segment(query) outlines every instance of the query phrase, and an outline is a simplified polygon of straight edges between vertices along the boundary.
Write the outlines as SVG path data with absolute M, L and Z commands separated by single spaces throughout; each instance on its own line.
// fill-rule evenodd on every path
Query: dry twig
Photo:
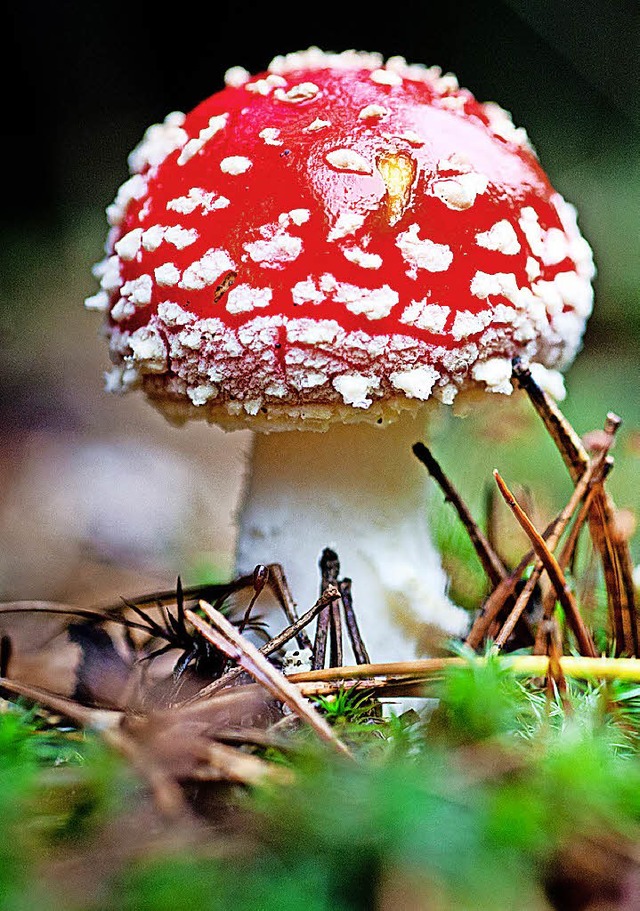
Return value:
M 280 603 L 290 626 L 296 625 L 299 619 L 295 602 L 292 596 L 282 565 L 278 563 L 268 564 L 269 574 L 269 580 L 272 590 Z M 300 648 L 312 649 L 312 645 L 304 627 L 299 627 L 295 637 Z
M 615 505 L 603 486 L 594 498 L 593 508 L 589 514 L 589 526 L 594 545 L 600 554 L 607 592 L 610 613 L 618 654 L 638 655 L 638 624 L 636 600 L 632 577 L 628 542 L 615 540 L 614 528 Z M 513 363 L 513 376 L 517 383 L 526 393 L 553 439 L 573 479 L 575 483 L 589 464 L 589 455 L 580 438 L 552 399 L 535 382 L 528 367 L 517 357 Z M 607 417 L 604 433 L 613 436 L 621 423 L 619 417 L 611 412 Z
M 551 529 L 544 539 L 544 543 L 549 552 L 554 552 L 570 520 L 578 506 L 590 490 L 594 480 L 599 481 L 601 476 L 603 464 L 607 456 L 605 449 L 597 459 L 591 462 L 581 476 L 566 506 L 551 524 Z M 544 569 L 544 563 L 539 557 L 502 628 L 495 640 L 495 646 L 499 649 L 503 647 L 512 633 L 518 620 L 525 609 Z M 559 563 L 560 570 L 564 570 L 567 564 Z
M 352 595 L 352 580 L 349 578 L 345 578 L 339 581 L 339 590 L 341 597 L 344 610 L 346 624 L 355 659 L 357 664 L 362 664 L 369 663 L 369 656 L 360 632 L 358 622 L 353 606 Z
M 468 508 L 428 448 L 423 444 L 419 442 L 413 445 L 413 452 L 426 468 L 443 491 L 446 502 L 450 502 L 454 507 L 467 532 L 481 563 L 490 582 L 494 587 L 507 577 L 507 572 L 500 558 L 494 550 L 488 539 L 474 520 Z
M 260 648 L 261 655 L 268 656 L 274 653 L 293 638 L 311 622 L 326 605 L 339 596 L 338 590 L 329 586 L 310 609 L 291 625 Z M 221 690 L 235 682 L 243 673 L 243 667 L 234 667 L 227 671 L 220 677 L 205 686 L 192 696 L 180 703 L 182 707 L 210 698 Z
M 425 685 L 442 677 L 451 668 L 463 668 L 469 665 L 464 657 L 443 657 L 410 661 L 348 666 L 296 674 L 289 677 L 290 682 L 296 685 L 304 696 L 326 695 L 347 689 L 374 691 L 378 696 L 424 696 L 428 694 Z M 567 678 L 598 681 L 621 680 L 640 682 L 640 659 L 573 656 L 563 655 L 557 658 L 559 671 Z M 510 655 L 500 659 L 516 676 L 532 678 L 546 678 L 549 674 L 549 657 L 545 655 Z M 477 661 L 482 662 L 488 659 L 477 657 Z
M 566 540 L 558 557 L 558 564 L 564 572 L 569 567 L 573 559 L 581 530 L 586 522 L 596 494 L 598 485 L 602 484 L 612 464 L 610 457 L 606 457 L 603 462 L 598 477 L 594 478 L 582 502 Z M 557 600 L 555 590 L 552 586 L 544 596 L 542 610 L 542 618 L 539 624 L 533 650 L 533 654 L 548 654 L 549 643 L 545 631 L 545 625 L 550 623 L 554 628 L 557 624 L 551 623 L 555 606 Z
M 287 677 L 280 673 L 252 643 L 238 633 L 237 629 L 218 611 L 202 600 L 199 605 L 209 620 L 208 624 L 191 610 L 186 611 L 188 618 L 201 635 L 239 664 L 258 682 L 262 685 L 277 699 L 285 704 L 302 719 L 308 723 L 321 739 L 343 755 L 352 756 L 351 752 L 339 739 L 326 721 L 300 694 L 299 690 L 288 681 Z
M 588 656 L 595 657 L 597 653 L 590 634 L 585 625 L 572 593 L 564 575 L 553 554 L 549 549 L 545 541 L 516 500 L 514 496 L 496 470 L 494 475 L 500 491 L 507 504 L 511 509 L 520 525 L 528 536 L 555 589 L 576 637 L 581 653 Z
M 340 625 L 338 611 L 339 599 L 327 603 L 318 616 L 313 651 L 312 665 L 313 669 L 320 669 L 325 665 L 327 640 L 331 634 L 333 647 L 334 657 L 337 649 L 337 633 L 336 622 Z M 338 555 L 329 548 L 324 548 L 319 563 L 321 575 L 321 593 L 325 592 L 328 587 L 337 588 L 340 567 Z M 331 664 L 339 663 L 332 660 Z

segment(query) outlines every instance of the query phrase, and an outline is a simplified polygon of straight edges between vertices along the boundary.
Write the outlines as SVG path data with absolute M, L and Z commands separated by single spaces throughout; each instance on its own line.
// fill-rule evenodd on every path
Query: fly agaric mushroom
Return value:
M 227 429 L 250 428 L 256 432 L 239 518 L 236 570 L 249 573 L 257 563 L 281 562 L 296 600 L 306 606 L 317 599 L 316 562 L 324 546 L 335 548 L 351 581 L 365 640 L 373 660 L 414 658 L 425 626 L 434 625 L 451 634 L 463 633 L 468 615 L 448 599 L 446 578 L 428 530 L 424 473 L 410 446 L 424 434 L 430 402 L 450 404 L 480 391 L 511 394 L 511 358 L 526 358 L 540 383 L 560 395 L 562 371 L 578 352 L 593 299 L 592 251 L 578 229 L 575 210 L 552 188 L 523 129 L 497 103 L 481 103 L 442 70 L 363 52 L 327 53 L 314 48 L 274 58 L 267 71 L 253 76 L 239 66 L 226 72 L 226 85 L 187 114 L 171 113 L 162 124 L 151 126 L 128 160 L 132 174 L 106 212 L 111 226 L 105 259 L 94 269 L 102 289 L 85 303 L 105 313 L 113 369 L 106 375 L 109 392 L 140 387 L 173 423 L 199 417 Z

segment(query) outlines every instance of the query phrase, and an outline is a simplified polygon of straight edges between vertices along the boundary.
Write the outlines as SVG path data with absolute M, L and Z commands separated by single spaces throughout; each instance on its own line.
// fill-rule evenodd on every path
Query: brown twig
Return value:
M 419 442 L 413 445 L 413 452 L 442 490 L 446 501 L 452 504 L 466 530 L 472 544 L 487 576 L 493 586 L 497 585 L 507 576 L 507 572 L 500 558 L 494 550 L 488 539 L 474 520 L 468 508 L 455 488 L 444 473 L 441 467 L 428 448 L 423 443 Z
M 576 482 L 587 466 L 589 458 L 580 438 L 552 398 L 535 382 L 529 368 L 521 358 L 514 358 L 512 367 L 513 376 L 519 386 L 525 391 L 556 445 L 574 481 Z
M 238 626 L 239 633 L 243 632 L 250 618 L 251 613 L 258 598 L 268 581 L 270 573 L 268 567 L 262 564 L 258 564 L 254 569 L 253 578 L 253 587 L 254 591 L 243 616 Z
M 618 654 L 637 655 L 637 620 L 635 614 L 635 594 L 625 546 L 626 542 L 621 545 L 615 530 L 615 509 L 609 498 L 602 494 L 595 498 L 592 524 L 594 540 L 600 552 L 603 566 L 603 572 Z
M 300 631 L 306 627 L 331 600 L 339 596 L 338 590 L 334 588 L 328 588 L 318 599 L 311 608 L 290 626 L 262 646 L 259 651 L 266 657 L 277 651 L 290 640 L 297 637 Z M 234 667 L 218 678 L 205 686 L 195 694 L 180 703 L 181 708 L 201 701 L 210 698 L 221 690 L 230 685 L 242 675 L 243 671 L 242 667 Z
M 182 594 L 185 600 L 196 601 L 201 598 L 217 599 L 221 598 L 225 599 L 239 590 L 253 585 L 253 574 L 248 574 L 224 583 L 207 583 L 195 586 L 182 588 Z M 155 609 L 161 609 L 164 605 L 173 604 L 176 600 L 176 589 L 164 590 L 131 598 L 121 599 L 126 607 L 132 603 L 139 607 L 143 607 L 148 610 Z M 105 614 L 112 614 L 117 615 L 122 612 L 122 605 L 112 605 L 102 608 L 94 607 L 93 614 L 98 611 Z
M 341 666 L 343 663 L 343 646 L 342 621 L 340 611 L 341 599 L 336 599 L 330 602 L 330 664 L 333 666 Z
M 343 662 L 343 647 L 342 624 L 340 612 L 341 599 L 334 599 L 328 606 L 329 616 L 330 666 L 341 666 Z M 338 578 L 340 570 L 340 563 L 337 553 L 329 548 L 325 548 L 322 553 L 320 561 L 321 579 L 321 591 L 325 591 L 330 586 L 339 588 Z
M 502 580 L 490 594 L 476 617 L 466 638 L 465 644 L 476 651 L 484 640 L 488 636 L 500 613 L 514 593 L 524 572 L 535 558 L 536 552 L 532 549 L 524 554 L 517 565 L 506 578 Z M 542 537 L 545 541 L 554 531 L 556 518 L 545 528 Z
M 517 624 L 528 605 L 538 584 L 542 569 L 542 564 L 539 560 L 534 567 L 517 597 L 514 604 L 505 621 L 494 639 L 494 649 L 502 650 L 512 634 Z
M 597 478 L 594 478 L 577 514 L 570 531 L 560 553 L 558 561 L 564 570 L 573 563 L 580 533 L 588 519 L 594 500 L 599 494 L 599 488 L 607 477 L 613 465 L 613 459 L 608 455 L 604 460 Z
M 572 564 L 580 533 L 588 519 L 589 513 L 596 495 L 598 487 L 603 481 L 612 466 L 612 459 L 607 456 L 603 461 L 598 477 L 594 478 L 582 502 L 566 540 L 558 557 L 558 563 L 564 572 Z M 543 599 L 542 616 L 537 632 L 533 650 L 533 654 L 548 654 L 548 639 L 545 635 L 545 624 L 551 621 L 557 598 L 554 588 L 550 588 Z
M 278 563 L 268 564 L 269 574 L 269 583 L 271 588 L 282 607 L 289 624 L 293 626 L 299 619 L 295 602 L 292 596 L 282 565 Z M 305 648 L 312 649 L 311 641 L 304 628 L 301 628 L 295 637 L 300 648 Z
M 268 661 L 266 657 L 249 641 L 238 633 L 237 629 L 222 614 L 206 602 L 200 600 L 199 605 L 208 618 L 209 624 L 189 609 L 186 613 L 189 620 L 201 635 L 235 661 L 251 676 L 278 700 L 285 704 L 314 730 L 322 740 L 343 755 L 353 758 L 350 750 L 336 735 L 328 723 L 301 695 L 298 689 Z
M 550 552 L 554 552 L 573 514 L 589 490 L 594 479 L 600 472 L 607 453 L 604 449 L 597 459 L 589 463 L 576 485 L 568 502 L 564 508 L 552 523 L 551 530 L 544 540 L 547 548 Z M 543 561 L 539 557 L 501 630 L 495 640 L 495 646 L 498 650 L 504 647 L 526 607 L 537 585 L 544 568 Z
M 367 650 L 360 633 L 359 627 L 353 606 L 352 595 L 352 580 L 348 578 L 341 579 L 338 586 L 341 597 L 344 610 L 346 624 L 355 659 L 357 664 L 367 664 L 370 660 Z
M 549 627 L 548 638 L 548 652 L 549 664 L 546 678 L 547 688 L 547 695 L 549 699 L 554 699 L 558 694 L 562 700 L 566 710 L 570 712 L 570 702 L 566 699 L 568 689 L 566 679 L 561 666 L 562 650 L 562 642 L 559 627 L 554 617 Z
M 209 741 L 204 747 L 202 757 L 205 764 L 197 766 L 192 775 L 192 779 L 200 781 L 208 781 L 222 779 L 248 785 L 260 785 L 267 781 L 274 781 L 281 784 L 290 784 L 293 780 L 294 776 L 292 771 L 281 765 L 266 761 L 259 757 L 216 741 Z
M 333 602 L 329 602 L 323 609 L 318 616 L 313 652 L 312 665 L 313 669 L 319 669 L 324 666 L 326 658 L 326 649 L 330 626 L 333 631 L 332 635 L 337 642 L 333 606 Z M 319 563 L 321 575 L 321 593 L 325 591 L 328 586 L 337 587 L 340 565 L 338 555 L 329 548 L 325 548 L 321 555 Z
M 594 506 L 589 515 L 589 526 L 592 539 L 601 559 L 607 592 L 610 615 L 618 653 L 638 654 L 638 624 L 636 598 L 629 566 L 628 544 L 615 544 L 612 539 L 612 521 L 616 511 L 613 501 L 602 487 L 594 500 Z M 515 358 L 513 364 L 513 376 L 520 387 L 526 392 L 554 441 L 575 483 L 589 462 L 589 455 L 581 440 L 552 399 L 534 381 L 530 371 L 521 359 Z M 622 422 L 616 414 L 608 413 L 605 425 L 605 434 L 614 435 Z
M 383 696 L 390 694 L 408 696 L 425 696 L 425 684 L 441 678 L 449 669 L 469 667 L 468 661 L 463 657 L 443 657 L 402 662 L 384 663 L 326 669 L 290 675 L 289 680 L 296 685 L 304 696 L 325 695 L 345 689 L 369 690 Z M 640 660 L 632 658 L 610 658 L 561 655 L 558 659 L 560 672 L 567 678 L 587 680 L 615 680 L 640 681 Z M 515 655 L 504 658 L 504 666 L 518 677 L 545 678 L 549 671 L 549 660 L 548 656 Z M 481 663 L 485 658 L 476 658 Z
M 632 570 L 627 542 L 619 538 L 616 528 L 616 509 L 612 499 L 601 486 L 594 501 L 594 507 L 590 515 L 590 527 L 594 544 L 600 553 L 611 621 L 613 628 L 618 654 L 638 655 L 638 633 L 634 586 L 632 579 Z M 616 414 L 608 412 L 599 444 L 599 448 L 609 447 L 621 424 L 621 420 Z
M 558 594 L 558 598 L 564 609 L 577 641 L 581 653 L 594 658 L 597 653 L 590 634 L 583 621 L 573 595 L 570 590 L 563 572 L 559 566 L 556 559 L 544 540 L 515 498 L 496 469 L 494 476 L 499 489 L 505 501 L 512 511 L 518 522 L 529 538 L 534 549 Z
M 49 691 L 45 689 L 27 684 L 8 678 L 0 678 L 0 690 L 5 690 L 16 695 L 22 696 L 32 702 L 40 704 L 75 723 L 83 727 L 89 727 L 97 729 L 104 729 L 110 727 L 117 727 L 120 723 L 123 714 L 120 710 L 96 708 L 91 707 L 64 696 Z
M 536 636 L 536 647 L 532 653 L 541 656 L 549 657 L 552 649 L 552 638 L 559 634 L 558 623 L 553 613 L 551 616 L 543 616 L 538 625 Z M 553 604 L 555 605 L 555 595 Z M 539 651 L 535 650 L 539 647 Z
M 480 612 L 476 617 L 466 638 L 465 644 L 474 650 L 478 648 L 487 636 L 492 625 L 505 606 L 506 602 L 514 593 L 523 574 L 536 555 L 533 551 L 529 551 L 520 561 L 508 576 L 500 582 L 487 598 Z
M 615 535 L 614 540 L 618 567 L 622 581 L 622 587 L 625 599 L 626 613 L 629 619 L 633 647 L 630 654 L 637 657 L 640 653 L 640 631 L 638 627 L 637 600 L 636 587 L 634 579 L 634 569 L 628 539 Z
M 603 567 L 607 581 L 607 590 L 610 608 L 615 611 L 616 620 L 622 635 L 623 649 L 627 654 L 638 655 L 639 636 L 636 597 L 631 556 L 627 540 L 617 532 L 616 508 L 612 499 L 602 487 L 596 500 L 593 523 L 596 534 L 602 532 L 604 550 L 607 556 L 607 562 L 603 557 Z M 610 411 L 606 417 L 603 430 L 604 442 L 599 443 L 601 448 L 609 447 L 622 422 L 621 417 Z

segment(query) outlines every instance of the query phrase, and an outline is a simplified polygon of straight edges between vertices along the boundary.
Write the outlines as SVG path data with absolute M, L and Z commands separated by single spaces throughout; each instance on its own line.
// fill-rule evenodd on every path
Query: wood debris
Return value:
M 360 632 L 349 577 L 341 577 L 340 556 L 327 546 L 318 562 L 318 600 L 299 616 L 286 579 L 286 566 L 259 563 L 252 573 L 221 583 L 184 588 L 179 577 L 175 588 L 88 609 L 47 602 L 18 602 L 0 605 L 0 689 L 7 698 L 24 698 L 98 732 L 143 773 L 163 812 L 180 815 L 187 806 L 185 784 L 226 781 L 251 785 L 266 779 L 286 780 L 290 770 L 265 760 L 259 751 L 270 748 L 283 753 L 296 748 L 291 732 L 312 731 L 330 750 L 352 759 L 351 751 L 310 699 L 351 689 L 369 693 L 374 700 L 425 695 L 425 687 L 463 657 L 441 657 L 400 663 L 372 664 Z M 513 379 L 528 397 L 555 444 L 575 486 L 571 496 L 552 521 L 539 531 L 530 501 L 514 493 L 496 468 L 495 486 L 530 545 L 515 566 L 507 565 L 501 554 L 490 512 L 484 532 L 431 451 L 420 441 L 412 449 L 453 507 L 466 532 L 486 576 L 486 591 L 463 645 L 474 653 L 501 652 L 517 673 L 544 677 L 554 692 L 562 692 L 568 676 L 640 679 L 640 656 L 637 607 L 627 529 L 605 485 L 615 462 L 610 452 L 622 420 L 611 411 L 601 427 L 580 437 L 552 399 L 536 385 L 526 365 L 517 359 L 513 365 Z M 576 555 L 585 536 L 601 567 L 588 584 L 604 584 L 607 604 L 607 632 L 617 659 L 600 657 L 595 642 L 593 599 L 575 583 Z M 312 654 L 312 669 L 309 673 L 283 674 L 283 649 L 292 641 Z M 284 615 L 282 631 L 269 637 L 260 615 L 261 596 L 269 590 Z M 509 655 L 524 640 L 532 654 Z M 345 665 L 346 647 L 350 648 L 356 664 Z

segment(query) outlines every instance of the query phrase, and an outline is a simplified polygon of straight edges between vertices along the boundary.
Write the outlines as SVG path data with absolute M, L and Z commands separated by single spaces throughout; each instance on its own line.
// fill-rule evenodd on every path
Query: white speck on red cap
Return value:
M 268 306 L 272 298 L 272 291 L 269 287 L 263 288 L 256 288 L 246 284 L 241 284 L 232 287 L 228 294 L 226 308 L 229 313 L 240 313 L 249 312 L 255 308 L 263 308 Z
M 511 114 L 495 102 L 485 102 L 483 106 L 484 112 L 488 118 L 489 124 L 494 134 L 499 137 L 518 146 L 531 148 L 526 130 L 522 127 L 516 127 L 513 123 Z
M 155 268 L 154 273 L 156 283 L 161 286 L 172 286 L 178 284 L 180 277 L 180 272 L 173 263 L 167 262 Z
M 223 173 L 233 175 L 240 175 L 246 173 L 252 166 L 252 160 L 244 156 L 236 156 L 238 155 L 225 157 L 220 163 L 220 169 Z
M 219 131 L 223 129 L 227 121 L 228 117 L 227 112 L 210 118 L 206 127 L 200 130 L 197 137 L 188 140 L 184 145 L 177 160 L 178 165 L 183 166 L 202 150 L 208 141 L 212 139 Z
M 286 263 L 297 259 L 302 250 L 303 243 L 300 237 L 287 233 L 286 224 L 278 223 L 279 224 L 263 226 L 259 229 L 264 238 L 243 244 L 243 248 L 248 254 L 250 259 L 264 268 L 273 269 L 280 269 Z
M 411 146 L 418 147 L 424 145 L 426 140 L 413 130 L 406 130 L 401 133 L 398 133 L 395 138 L 408 142 Z
M 225 74 L 225 87 L 185 115 L 177 111 L 147 130 L 128 160 L 132 173 L 108 208 L 107 256 L 93 269 L 101 291 L 87 298 L 87 308 L 103 311 L 114 367 L 107 382 L 113 390 L 141 387 L 173 415 L 200 416 L 238 427 L 252 420 L 260 427 L 290 426 L 290 414 L 325 417 L 351 410 L 359 420 L 385 418 L 386 401 L 396 409 L 433 397 L 449 403 L 465 387 L 509 393 L 508 365 L 516 354 L 548 371 L 550 387 L 578 350 L 593 301 L 594 264 L 591 249 L 578 228 L 575 209 L 552 188 L 525 133 L 497 103 L 480 103 L 450 74 L 396 57 L 356 51 L 330 53 L 314 48 L 274 58 L 265 73 L 250 75 L 242 66 Z
M 407 274 L 416 279 L 418 269 L 430 272 L 438 272 L 447 271 L 453 260 L 453 251 L 448 245 L 435 242 L 428 238 L 419 238 L 420 224 L 414 223 L 405 231 L 398 234 L 396 243 L 401 252 L 404 259 L 409 266 Z
M 472 374 L 475 379 L 484 383 L 491 392 L 497 393 L 510 394 L 513 388 L 511 381 L 512 371 L 511 359 L 495 357 L 475 364 L 472 370 Z
M 468 172 L 456 176 L 439 178 L 432 183 L 432 189 L 435 195 L 448 207 L 455 210 L 465 210 L 474 204 L 477 196 L 485 192 L 488 184 L 487 178 L 483 175 L 472 172 Z
M 425 298 L 419 301 L 413 301 L 409 304 L 400 317 L 400 321 L 406 324 L 411 325 L 430 333 L 435 334 L 443 334 L 448 317 L 451 311 L 450 307 L 428 302 Z
M 337 282 L 333 276 L 325 275 L 321 279 L 321 288 L 330 295 L 333 300 L 344 304 L 348 311 L 356 315 L 365 314 L 369 320 L 378 320 L 388 316 L 399 300 L 398 293 L 388 285 L 374 288 L 363 287 L 343 282 Z
M 279 146 L 283 145 L 283 140 L 279 138 L 280 134 L 280 130 L 277 128 L 267 127 L 260 131 L 258 135 L 263 139 L 266 144 Z
M 236 266 L 225 250 L 212 248 L 205 253 L 200 259 L 193 262 L 183 273 L 179 286 L 189 291 L 202 290 L 215 284 L 228 272 L 235 270 Z
M 277 75 L 270 74 L 265 78 L 250 82 L 245 85 L 246 90 L 250 92 L 265 96 L 269 95 L 275 88 L 285 86 L 287 81 L 283 78 Z
M 114 248 L 116 253 L 121 259 L 126 261 L 134 259 L 140 248 L 142 240 L 143 228 L 134 228 L 115 243 Z
M 374 119 L 378 119 L 386 116 L 389 112 L 388 108 L 379 104 L 369 104 L 361 109 L 358 115 L 359 119 L 363 120 Z
M 108 311 L 111 305 L 111 302 L 109 296 L 105 291 L 101 290 L 95 294 L 90 296 L 85 299 L 85 307 L 89 310 L 93 310 L 104 313 Z
M 163 237 L 166 242 L 173 245 L 179 250 L 181 250 L 197 241 L 198 237 L 198 232 L 194 229 L 185 229 L 180 225 L 163 227 Z
M 372 403 L 373 399 L 369 395 L 380 386 L 380 378 L 375 376 L 368 376 L 356 373 L 351 374 L 344 374 L 335 378 L 332 382 L 333 387 L 340 393 L 345 404 L 351 405 L 356 408 L 368 408 Z
M 365 223 L 366 215 L 362 213 L 348 211 L 339 213 L 337 218 L 327 237 L 328 241 L 334 241 L 355 233 Z
M 402 84 L 402 76 L 398 73 L 392 70 L 382 69 L 377 69 L 372 72 L 370 77 L 372 81 L 379 85 L 390 86 L 398 86 Z
M 250 80 L 251 75 L 243 66 L 235 66 L 228 68 L 224 75 L 224 81 L 227 86 L 234 88 L 238 88 L 242 86 Z
M 162 163 L 168 155 L 177 149 L 182 148 L 188 138 L 188 134 L 182 127 L 186 116 L 181 112 L 173 112 L 165 118 L 163 123 L 150 126 L 145 133 L 142 142 L 129 154 L 128 163 L 132 172 L 142 173 L 151 167 L 156 167 Z
M 106 211 L 108 223 L 115 227 L 119 226 L 129 205 L 132 201 L 140 199 L 146 195 L 148 184 L 144 176 L 134 173 L 119 189 L 116 198 L 113 203 L 108 206 Z
M 407 396 L 421 400 L 429 400 L 436 381 L 439 377 L 438 371 L 431 366 L 426 365 L 413 368 L 409 370 L 395 372 L 390 375 L 390 379 L 394 387 L 404 392 Z
M 494 223 L 488 231 L 480 232 L 476 235 L 476 243 L 481 246 L 487 249 L 503 253 L 505 255 L 515 255 L 521 251 L 521 245 L 513 225 L 506 218 Z
M 230 205 L 230 200 L 213 192 L 209 192 L 199 187 L 191 187 L 187 194 L 170 200 L 166 203 L 166 210 L 173 211 L 183 214 L 190 214 L 200 206 L 204 212 L 210 212 Z
M 383 263 L 382 257 L 374 253 L 369 253 L 360 247 L 354 246 L 343 248 L 343 252 L 346 259 L 356 264 L 365 269 L 379 269 Z
M 303 82 L 288 89 L 280 88 L 275 88 L 274 97 L 279 101 L 294 104 L 298 104 L 313 99 L 319 94 L 320 90 L 316 84 L 311 82 Z
M 303 128 L 305 132 L 317 132 L 325 129 L 331 126 L 331 121 L 319 118 L 315 118 L 309 125 Z
M 121 289 L 121 293 L 123 297 L 128 299 L 131 303 L 137 306 L 143 306 L 147 305 L 151 302 L 153 285 L 153 281 L 150 275 L 144 274 L 124 283 Z
M 330 151 L 326 155 L 326 159 L 329 164 L 336 169 L 361 173 L 366 174 L 373 174 L 373 168 L 369 161 L 362 155 L 351 149 L 344 148 Z
M 128 340 L 128 344 L 133 354 L 133 358 L 138 368 L 150 373 L 163 373 L 167 367 L 167 352 L 165 343 L 160 333 L 154 325 L 148 325 L 140 328 L 131 333 Z

